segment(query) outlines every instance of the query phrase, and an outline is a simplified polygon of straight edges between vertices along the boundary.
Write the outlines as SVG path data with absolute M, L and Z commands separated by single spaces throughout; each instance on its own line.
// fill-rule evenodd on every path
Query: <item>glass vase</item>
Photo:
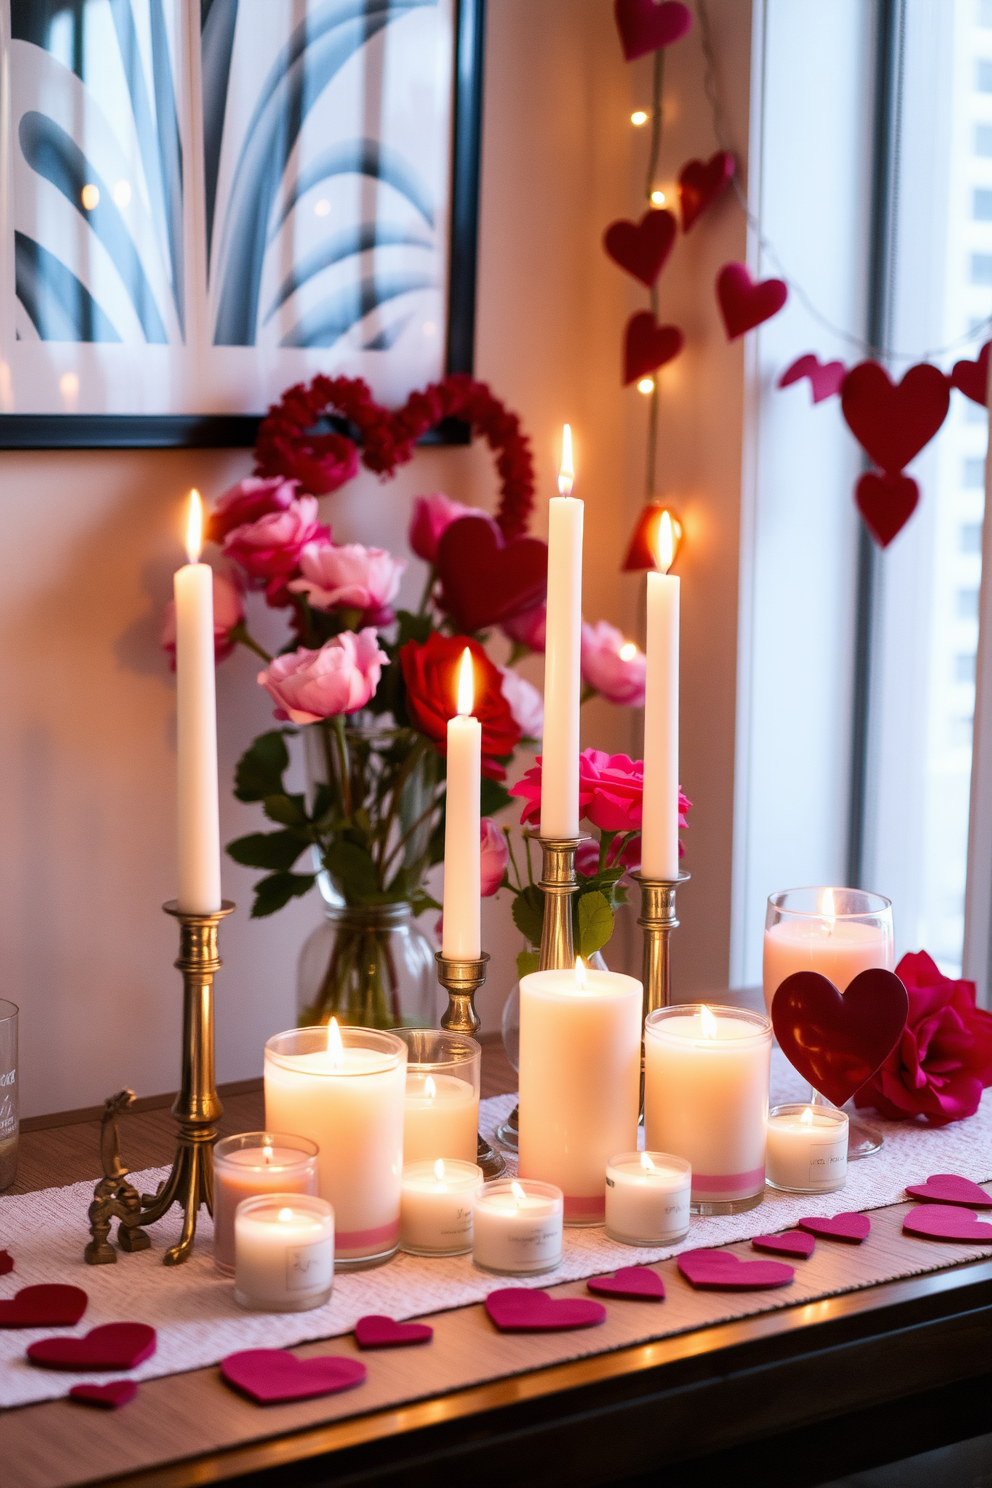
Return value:
M 297 984 L 298 1022 L 301 1027 L 327 1024 L 333 1015 L 339 1023 L 372 1028 L 429 1027 L 435 1024 L 437 996 L 433 947 L 413 918 L 409 904 L 397 903 L 358 907 L 324 904 L 325 921 L 310 934 L 300 953 Z

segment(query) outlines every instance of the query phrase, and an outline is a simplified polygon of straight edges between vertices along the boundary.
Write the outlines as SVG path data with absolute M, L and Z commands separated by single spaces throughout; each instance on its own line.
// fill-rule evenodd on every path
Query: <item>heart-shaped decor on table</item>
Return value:
M 485 1311 L 499 1330 L 505 1332 L 545 1332 L 562 1331 L 594 1326 L 604 1321 L 607 1311 L 601 1304 L 584 1299 L 568 1298 L 553 1298 L 546 1291 L 510 1287 L 491 1292 L 485 1300 Z
M 100 1325 L 81 1338 L 58 1337 L 41 1340 L 28 1346 L 27 1355 L 32 1364 L 51 1369 L 80 1371 L 132 1369 L 154 1354 L 156 1347 L 156 1330 L 152 1327 L 142 1323 L 125 1322 Z
M 861 1244 L 871 1232 L 871 1222 L 867 1215 L 854 1212 L 842 1212 L 831 1217 L 811 1217 L 801 1218 L 798 1222 L 799 1227 L 813 1236 L 838 1240 L 851 1244 Z
M 911 1197 L 941 1204 L 958 1205 L 974 1209 L 992 1209 L 992 1197 L 977 1184 L 957 1174 L 933 1174 L 922 1184 L 907 1186 L 906 1191 Z
M 649 288 L 653 286 L 670 252 L 677 230 L 676 220 L 671 212 L 651 208 L 637 223 L 624 219 L 613 222 L 604 233 L 604 250 L 620 266 Z
M 438 545 L 436 565 L 443 589 L 442 605 L 466 632 L 474 633 L 510 615 L 533 607 L 542 601 L 546 595 L 548 553 L 546 543 L 534 537 L 505 538 L 491 518 L 473 515 L 456 519 L 444 531 Z
M 776 1261 L 743 1261 L 734 1254 L 725 1250 L 702 1249 L 683 1253 L 678 1258 L 678 1268 L 694 1288 L 712 1290 L 755 1290 L 783 1286 L 792 1282 L 795 1274 L 793 1267 Z
M 919 497 L 919 487 L 914 478 L 901 474 L 867 472 L 858 479 L 855 490 L 856 504 L 874 540 L 883 548 L 889 544 L 909 519 L 916 507 Z
M 973 1211 L 949 1205 L 926 1204 L 909 1211 L 903 1222 L 903 1232 L 918 1237 L 992 1246 L 992 1224 L 979 1218 Z
M 594 1277 L 587 1281 L 587 1287 L 592 1293 L 630 1300 L 647 1300 L 660 1301 L 665 1298 L 664 1282 L 659 1274 L 648 1266 L 631 1266 L 618 1269 L 613 1276 Z
M 426 1343 L 433 1338 L 433 1328 L 428 1325 L 414 1322 L 410 1323 L 399 1322 L 386 1315 L 367 1315 L 357 1320 L 354 1331 L 356 1341 L 362 1349 L 401 1347 Z
M 808 1259 L 815 1249 L 815 1239 L 812 1235 L 799 1230 L 791 1230 L 780 1234 L 755 1237 L 751 1242 L 753 1248 L 764 1253 L 788 1255 L 797 1258 Z
M 988 366 L 991 342 L 983 345 L 976 361 L 961 360 L 955 363 L 949 378 L 953 386 L 974 402 L 984 406 L 987 400 Z
M 894 474 L 901 472 L 939 430 L 948 412 L 950 396 L 950 381 L 939 368 L 927 363 L 910 367 L 899 384 L 893 384 L 885 369 L 874 361 L 865 361 L 854 367 L 845 377 L 841 395 L 843 416 L 857 441 L 881 470 Z
M 732 262 L 724 266 L 717 276 L 716 291 L 728 338 L 732 340 L 771 318 L 783 308 L 789 295 L 785 281 L 774 279 L 755 282 L 744 263 Z
M 5 1248 L 4 1249 L 0 1251 L 0 1275 L 4 1275 L 10 1273 L 14 1268 L 14 1259 Z
M 61 1284 L 40 1284 L 23 1288 L 11 1299 L 0 1301 L 0 1328 L 25 1328 L 75 1325 L 84 1314 L 88 1301 L 87 1293 L 79 1287 Z
M 839 360 L 822 364 L 815 353 L 807 353 L 795 360 L 779 377 L 776 387 L 783 389 L 805 378 L 809 378 L 814 405 L 839 393 L 846 375 L 846 365 Z
M 735 167 L 734 156 L 728 152 L 718 151 L 706 162 L 693 158 L 683 166 L 679 176 L 680 203 L 683 233 L 687 233 L 699 217 L 726 188 L 733 176 Z
M 651 311 L 640 311 L 631 316 L 626 328 L 624 350 L 624 385 L 628 385 L 643 376 L 652 373 L 679 354 L 684 344 L 683 332 L 674 325 L 658 325 Z
M 614 0 L 615 19 L 626 61 L 630 61 L 674 43 L 687 33 L 692 23 L 691 11 L 677 0 Z
M 85 1404 L 105 1409 L 117 1409 L 133 1400 L 139 1391 L 137 1382 L 129 1380 L 120 1380 L 101 1385 L 87 1383 L 73 1386 L 68 1393 L 70 1397 Z
M 788 1061 L 814 1088 L 840 1107 L 878 1070 L 902 1034 L 909 1009 L 905 986 L 893 972 L 875 967 L 858 974 L 842 995 L 828 978 L 815 971 L 799 971 L 786 978 L 774 993 L 771 1012 L 774 1032 Z
M 221 1377 L 230 1385 L 261 1404 L 295 1401 L 332 1394 L 356 1387 L 365 1381 L 367 1374 L 366 1366 L 358 1360 L 342 1356 L 319 1356 L 301 1359 L 283 1349 L 252 1349 L 228 1355 L 220 1362 Z

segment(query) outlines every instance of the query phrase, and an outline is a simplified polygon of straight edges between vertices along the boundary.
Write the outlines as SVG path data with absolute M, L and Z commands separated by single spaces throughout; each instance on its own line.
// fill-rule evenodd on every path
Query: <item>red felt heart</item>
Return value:
M 963 360 L 956 362 L 950 375 L 951 384 L 975 403 L 985 406 L 987 401 L 988 367 L 991 342 L 987 342 L 983 345 L 976 361 Z
M 855 489 L 855 501 L 869 531 L 876 542 L 883 548 L 889 544 L 909 519 L 916 507 L 919 497 L 919 487 L 914 479 L 902 474 L 867 472 L 860 477 Z
M 813 1236 L 798 1230 L 791 1230 L 777 1235 L 758 1236 L 752 1239 L 751 1244 L 758 1251 L 775 1254 L 781 1254 L 806 1259 L 814 1252 L 815 1240 Z
M 301 1359 L 283 1349 L 252 1349 L 225 1356 L 220 1365 L 221 1375 L 227 1383 L 262 1404 L 300 1400 L 336 1393 L 358 1386 L 366 1380 L 367 1372 L 365 1365 L 352 1358 L 328 1355 Z
M 842 995 L 826 977 L 814 971 L 799 971 L 786 978 L 775 991 L 771 1009 L 774 1032 L 787 1059 L 812 1086 L 836 1105 L 843 1105 L 877 1070 L 902 1035 L 909 1009 L 905 986 L 893 972 L 873 967 L 858 974 Z
M 992 1246 L 992 1224 L 981 1220 L 973 1211 L 958 1207 L 935 1204 L 926 1204 L 910 1211 L 905 1217 L 903 1223 L 903 1232 L 922 1238 L 978 1243 L 982 1245 Z
M 843 1212 L 831 1217 L 811 1217 L 803 1218 L 798 1221 L 800 1228 L 815 1236 L 835 1239 L 854 1244 L 861 1244 L 871 1232 L 871 1222 L 867 1215 L 853 1212 Z
M 628 220 L 614 221 L 604 233 L 604 246 L 607 253 L 615 262 L 649 288 L 654 284 L 670 252 L 677 229 L 676 218 L 666 210 L 649 209 L 637 224 Z
M 684 344 L 683 334 L 679 328 L 673 325 L 659 326 L 650 311 L 640 311 L 631 317 L 626 326 L 624 356 L 624 385 L 628 385 L 639 378 L 656 370 L 679 354 Z
M 14 1268 L 14 1260 L 6 1249 L 0 1250 L 0 1275 L 4 1275 L 10 1273 Z
M 788 289 L 783 280 L 771 279 L 754 282 L 745 264 L 733 262 L 724 266 L 717 277 L 716 290 L 728 338 L 732 340 L 774 316 L 786 304 Z
M 923 1184 L 907 1186 L 906 1193 L 914 1198 L 943 1204 L 958 1205 L 974 1209 L 992 1209 L 992 1197 L 977 1184 L 959 1175 L 951 1174 L 936 1174 L 930 1176 Z
M 128 1403 L 135 1398 L 139 1388 L 137 1382 L 129 1380 L 119 1380 L 101 1385 L 87 1383 L 73 1386 L 68 1393 L 70 1397 L 83 1403 L 107 1409 L 116 1409 Z
M 41 1284 L 23 1288 L 10 1299 L 0 1302 L 0 1328 L 19 1328 L 75 1325 L 84 1314 L 88 1301 L 87 1294 L 81 1288 L 60 1284 Z
M 846 374 L 846 369 L 843 362 L 837 360 L 822 365 L 814 352 L 798 357 L 781 375 L 777 384 L 778 388 L 783 389 L 804 378 L 808 378 L 811 384 L 813 403 L 815 404 L 839 393 Z
M 884 368 L 874 361 L 865 361 L 854 367 L 845 377 L 842 389 L 842 412 L 851 431 L 872 460 L 881 470 L 894 474 L 902 471 L 938 431 L 949 411 L 950 381 L 939 368 L 924 362 L 910 368 L 898 384 L 893 384 Z
M 457 519 L 445 529 L 438 545 L 436 565 L 443 587 L 442 605 L 466 632 L 473 633 L 514 613 L 533 607 L 544 599 L 547 585 L 547 545 L 539 539 L 528 537 L 505 539 L 494 521 L 474 515 Z
M 433 1328 L 426 1324 L 398 1322 L 386 1315 L 367 1315 L 357 1321 L 354 1331 L 356 1341 L 362 1349 L 406 1346 L 428 1342 L 433 1336 Z
M 677 0 L 621 0 L 614 0 L 615 18 L 625 58 L 629 62 L 675 42 L 691 29 L 692 19 L 689 9 Z
M 606 1310 L 601 1304 L 583 1299 L 569 1299 L 552 1298 L 546 1291 L 510 1287 L 489 1293 L 485 1301 L 485 1308 L 492 1322 L 503 1332 L 539 1332 L 562 1331 L 597 1325 L 606 1318 Z
M 733 155 L 724 151 L 718 151 L 705 162 L 693 158 L 683 166 L 679 178 L 680 201 L 683 233 L 687 233 L 698 218 L 726 188 L 734 174 L 735 162 Z
M 746 1290 L 770 1288 L 790 1284 L 794 1278 L 794 1268 L 783 1263 L 772 1261 L 742 1261 L 734 1254 L 725 1250 L 702 1249 L 683 1253 L 678 1258 L 678 1269 L 696 1289 L 727 1290 Z
M 587 1282 L 588 1289 L 593 1293 L 632 1300 L 651 1300 L 660 1301 L 665 1298 L 664 1282 L 657 1272 L 647 1266 L 631 1266 L 618 1269 L 614 1276 L 594 1277 Z
M 134 1368 L 152 1355 L 156 1348 L 156 1330 L 149 1325 L 125 1322 L 102 1325 L 81 1338 L 56 1337 L 35 1342 L 27 1348 L 27 1357 L 37 1366 L 59 1370 L 121 1370 Z

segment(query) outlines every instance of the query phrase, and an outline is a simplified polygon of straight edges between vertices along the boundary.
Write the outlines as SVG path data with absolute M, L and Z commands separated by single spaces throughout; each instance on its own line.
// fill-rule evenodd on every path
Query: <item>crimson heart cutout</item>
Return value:
M 922 1238 L 975 1243 L 992 1247 L 992 1224 L 979 1220 L 975 1212 L 958 1207 L 935 1204 L 927 1204 L 909 1211 L 903 1222 L 903 1232 Z
M 678 1269 L 696 1289 L 727 1290 L 751 1290 L 783 1286 L 792 1282 L 795 1274 L 793 1267 L 776 1261 L 742 1261 L 734 1254 L 725 1250 L 702 1249 L 683 1253 L 678 1258 Z
M 606 1310 L 601 1304 L 583 1299 L 566 1299 L 552 1298 L 546 1291 L 511 1287 L 492 1292 L 486 1298 L 485 1307 L 490 1319 L 502 1332 L 539 1332 L 562 1331 L 592 1326 L 600 1323 L 606 1318 Z
M 615 262 L 649 288 L 654 284 L 670 252 L 677 229 L 676 218 L 666 210 L 649 209 L 638 223 L 623 219 L 613 222 L 604 233 L 604 246 L 607 253 Z
M 705 162 L 693 158 L 683 166 L 679 178 L 680 201 L 683 233 L 687 233 L 698 218 L 726 188 L 733 176 L 735 167 L 734 156 L 728 152 L 718 151 Z
M 975 403 L 985 406 L 987 401 L 988 367 L 991 342 L 987 342 L 983 345 L 976 361 L 963 360 L 956 362 L 949 377 L 951 384 Z
M 871 1222 L 867 1215 L 853 1212 L 843 1212 L 828 1218 L 818 1217 L 801 1218 L 798 1222 L 800 1228 L 815 1236 L 840 1240 L 852 1244 L 861 1244 L 871 1232 Z
M 30 1345 L 27 1350 L 28 1359 L 37 1366 L 60 1370 L 118 1370 L 134 1368 L 152 1355 L 156 1348 L 156 1330 L 149 1325 L 125 1322 L 102 1325 L 81 1338 L 58 1337 L 41 1340 Z
M 910 368 L 898 384 L 893 384 L 884 368 L 874 361 L 865 361 L 854 367 L 845 377 L 842 389 L 842 412 L 851 431 L 872 460 L 881 470 L 894 474 L 902 471 L 938 431 L 948 413 L 951 385 L 943 372 L 932 364 L 922 363 Z
M 883 548 L 889 544 L 909 519 L 916 507 L 919 497 L 919 487 L 914 479 L 902 474 L 867 472 L 860 477 L 855 490 L 856 504 L 874 540 Z
M 791 1230 L 777 1235 L 758 1236 L 752 1239 L 751 1244 L 758 1251 L 776 1254 L 782 1254 L 804 1259 L 808 1259 L 815 1249 L 815 1240 L 813 1236 L 798 1230 Z
M 0 1250 L 0 1275 L 4 1275 L 10 1273 L 14 1268 L 14 1260 L 6 1249 Z
M 692 23 L 691 14 L 687 7 L 676 0 L 663 0 L 662 4 L 654 0 L 615 0 L 614 11 L 625 59 L 631 61 L 675 42 L 688 32 Z
M 846 373 L 844 362 L 837 361 L 821 364 L 815 353 L 807 353 L 795 360 L 781 375 L 777 383 L 778 389 L 784 389 L 805 377 L 809 379 L 811 386 L 814 405 L 840 392 Z
M 614 1276 L 595 1277 L 586 1282 L 588 1289 L 593 1293 L 631 1300 L 663 1300 L 665 1296 L 664 1282 L 659 1274 L 647 1266 L 631 1266 L 618 1269 Z
M 357 1321 L 354 1330 L 356 1341 L 361 1348 L 401 1347 L 428 1342 L 433 1336 L 433 1328 L 426 1324 L 414 1323 L 401 1323 L 385 1315 L 367 1315 Z
M 517 612 L 533 607 L 545 598 L 547 583 L 547 544 L 530 536 L 506 540 L 493 520 L 473 515 L 456 519 L 445 530 L 438 545 L 436 566 L 443 585 L 442 606 L 466 632 L 473 633 Z
M 753 281 L 745 264 L 733 262 L 724 266 L 719 272 L 716 283 L 717 294 L 728 338 L 733 340 L 777 314 L 787 302 L 788 290 L 784 280 L 770 279 L 758 282 Z
M 81 1288 L 60 1284 L 41 1284 L 23 1288 L 10 1299 L 0 1302 L 0 1328 L 19 1328 L 75 1325 L 84 1314 L 88 1301 L 87 1294 Z
M 107 1409 L 116 1409 L 132 1401 L 138 1393 L 138 1383 L 130 1380 L 118 1380 L 103 1385 L 89 1384 L 74 1385 L 69 1392 L 70 1397 L 83 1403 Z
M 336 1393 L 358 1386 L 366 1380 L 367 1372 L 364 1363 L 347 1357 L 327 1355 L 301 1359 L 283 1349 L 252 1349 L 225 1356 L 220 1365 L 221 1375 L 227 1383 L 262 1404 L 300 1400 Z
M 673 325 L 659 326 L 650 311 L 641 311 L 633 315 L 628 322 L 625 334 L 624 365 L 624 385 L 628 385 L 639 378 L 656 370 L 679 354 L 684 344 L 683 334 L 679 328 Z
M 974 1209 L 992 1209 L 992 1197 L 977 1184 L 959 1175 L 951 1174 L 936 1174 L 930 1176 L 923 1184 L 907 1186 L 906 1192 L 912 1197 L 942 1204 L 958 1205 Z
M 842 995 L 827 977 L 812 971 L 795 972 L 784 980 L 774 993 L 771 1012 L 774 1032 L 787 1059 L 812 1087 L 840 1107 L 878 1070 L 899 1039 L 905 1026 L 908 1010 L 906 987 L 892 971 L 874 967 L 858 974 Z

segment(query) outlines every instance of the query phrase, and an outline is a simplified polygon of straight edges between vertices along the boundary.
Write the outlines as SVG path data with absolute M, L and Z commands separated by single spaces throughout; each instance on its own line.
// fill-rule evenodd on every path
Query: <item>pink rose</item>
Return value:
M 541 604 L 508 617 L 500 622 L 500 627 L 509 639 L 536 652 L 544 653 L 546 642 L 546 604 Z
M 639 707 L 643 706 L 645 695 L 646 657 L 633 642 L 627 642 L 621 632 L 607 622 L 600 620 L 594 627 L 583 621 L 581 636 L 581 671 L 584 682 L 612 703 Z
M 504 877 L 508 860 L 508 846 L 505 835 L 491 818 L 483 817 L 480 824 L 481 851 L 481 897 L 491 896 L 496 893 Z
M 308 724 L 343 713 L 352 713 L 364 707 L 376 691 L 383 665 L 388 664 L 388 656 L 380 648 L 375 630 L 370 627 L 356 633 L 346 631 L 328 641 L 317 651 L 301 647 L 295 652 L 276 657 L 267 670 L 258 673 L 258 683 L 268 691 L 276 704 L 274 716 L 298 724 Z
M 318 609 L 349 608 L 361 611 L 363 623 L 383 626 L 390 623 L 394 617 L 388 605 L 396 596 L 407 561 L 395 558 L 385 550 L 354 544 L 338 546 L 319 542 L 307 544 L 300 557 L 301 578 L 292 581 L 288 587 L 293 593 L 306 593 L 312 606 Z
M 263 478 L 253 476 L 240 481 L 217 499 L 208 517 L 205 534 L 207 539 L 221 544 L 229 531 L 239 526 L 255 522 L 262 516 L 286 510 L 296 497 L 299 482 L 281 477 Z
M 501 691 L 524 738 L 540 739 L 543 731 L 544 712 L 542 695 L 531 683 L 510 669 L 499 667 L 502 676 Z
M 236 649 L 237 642 L 230 639 L 230 632 L 244 620 L 244 608 L 241 588 L 234 577 L 227 573 L 215 571 L 213 575 L 213 608 L 215 665 L 224 660 Z M 161 645 L 170 658 L 170 668 L 175 672 L 176 660 L 176 621 L 174 600 L 170 600 L 165 608 L 161 638 Z
M 420 558 L 433 565 L 436 559 L 438 543 L 442 534 L 453 521 L 462 516 L 473 514 L 476 510 L 451 499 L 442 493 L 434 493 L 429 495 L 415 497 L 408 538 L 411 549 Z
M 631 872 L 639 870 L 641 859 L 641 842 L 640 833 L 631 837 L 624 846 L 622 852 L 617 852 L 623 837 L 619 836 L 609 844 L 606 856 L 605 866 L 609 868 L 621 862 L 625 869 Z M 588 878 L 599 872 L 600 843 L 595 837 L 585 837 L 576 851 L 575 864 L 578 873 Z
M 633 761 L 624 754 L 609 756 L 603 751 L 587 748 L 579 757 L 579 814 L 603 831 L 614 832 L 640 831 L 642 817 L 643 761 Z M 520 822 L 539 824 L 542 761 L 540 757 L 511 790 L 510 794 L 525 800 Z M 680 826 L 689 826 L 685 814 L 692 803 L 679 791 Z
M 285 510 L 269 513 L 250 523 L 241 525 L 229 531 L 224 541 L 224 553 L 235 560 L 260 587 L 264 587 L 268 604 L 279 607 L 291 602 L 286 582 L 297 572 L 302 551 L 310 543 L 330 542 L 330 530 L 318 522 L 318 503 L 315 497 L 303 496 L 291 502 Z

